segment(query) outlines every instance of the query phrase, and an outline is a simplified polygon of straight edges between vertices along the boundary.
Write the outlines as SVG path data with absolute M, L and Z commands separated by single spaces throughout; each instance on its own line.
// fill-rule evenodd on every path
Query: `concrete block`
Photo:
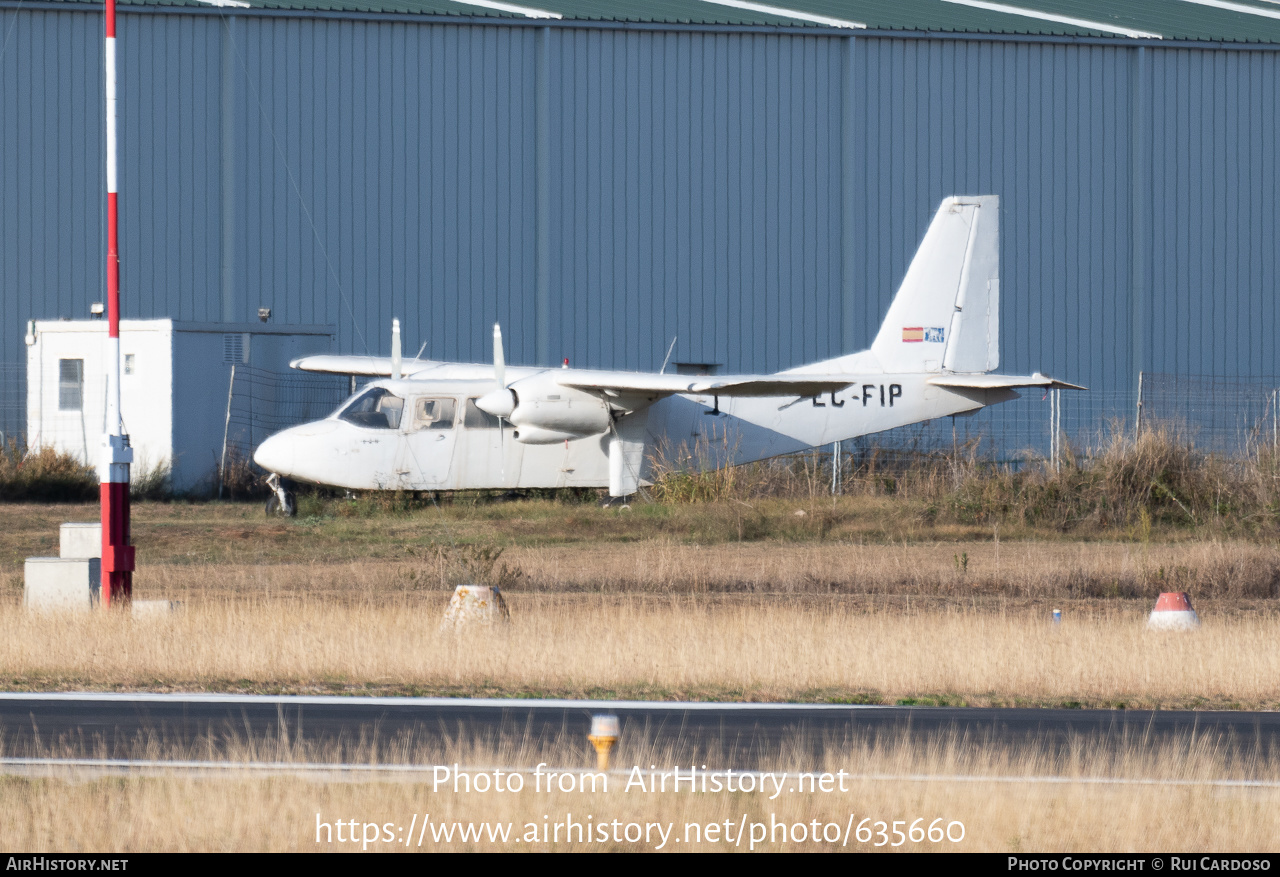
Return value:
M 60 527 L 60 558 L 101 558 L 101 525 L 98 521 L 92 523 L 63 523 Z
M 452 629 L 456 630 L 475 624 L 488 625 L 509 622 L 510 614 L 499 588 L 468 584 L 457 586 L 446 609 L 440 628 L 442 630 Z
M 24 570 L 24 606 L 30 611 L 61 611 L 88 612 L 97 605 L 100 587 L 100 560 L 96 558 L 61 558 L 35 557 L 26 559 Z
M 158 600 L 132 600 L 131 605 L 131 612 L 134 618 L 158 618 L 167 616 L 179 610 L 182 605 L 180 601 Z

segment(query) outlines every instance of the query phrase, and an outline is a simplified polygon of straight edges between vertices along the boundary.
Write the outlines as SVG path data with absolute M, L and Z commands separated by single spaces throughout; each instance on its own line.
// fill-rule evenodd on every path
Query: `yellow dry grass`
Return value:
M 35 616 L 13 605 L 0 607 L 0 674 L 13 685 L 135 688 L 312 690 L 374 688 L 417 691 L 530 693 L 575 696 L 613 692 L 630 696 L 762 700 L 858 699 L 879 702 L 925 697 L 972 704 L 1225 705 L 1274 706 L 1280 702 L 1280 644 L 1271 613 L 1208 614 L 1201 630 L 1186 635 L 1146 631 L 1145 607 L 1084 604 L 1068 610 L 1057 628 L 1044 610 L 895 604 L 879 606 L 855 597 L 512 595 L 512 624 L 457 634 L 437 630 L 446 592 L 425 591 L 391 600 L 347 603 L 291 597 L 226 598 L 192 602 L 171 617 L 143 620 L 109 614 Z
M 517 566 L 536 588 L 555 591 L 633 591 L 678 594 L 709 592 L 781 593 L 840 593 L 918 596 L 980 597 L 989 595 L 1065 599 L 1151 596 L 1167 590 L 1190 590 L 1196 598 L 1253 599 L 1280 596 L 1280 553 L 1275 547 L 1239 542 L 1212 541 L 1174 544 L 1002 542 L 937 542 L 881 545 L 850 543 L 740 543 L 700 547 L 660 539 L 637 544 L 572 545 L 511 549 L 503 556 Z
M 993 596 L 1046 600 L 1153 598 L 1160 591 L 1188 590 L 1195 600 L 1260 601 L 1265 605 L 1280 594 L 1280 550 L 1273 546 L 1225 541 L 1150 544 L 1071 542 L 936 542 L 897 544 L 748 542 L 699 546 L 661 538 L 635 542 L 569 544 L 506 548 L 500 559 L 520 573 L 511 592 L 553 592 L 641 593 L 671 595 L 715 593 L 778 594 L 860 594 L 969 601 Z M 434 553 L 403 548 L 396 558 L 334 558 L 324 551 L 295 548 L 291 563 L 265 562 L 251 553 L 256 540 L 245 538 L 246 554 L 236 560 L 213 562 L 140 560 L 134 583 L 140 597 L 205 601 L 233 596 L 328 599 L 343 603 L 391 601 L 449 584 L 451 568 Z M 0 598 L 19 599 L 22 585 L 22 565 L 0 566 Z
M 417 692 L 670 698 L 842 700 L 991 704 L 1272 707 L 1280 703 L 1280 618 L 1270 592 L 1280 585 L 1280 552 L 1268 546 L 1220 541 L 1164 545 L 1010 542 L 887 545 L 751 543 L 699 546 L 659 539 L 636 543 L 511 547 L 501 557 L 521 574 L 507 596 L 515 616 L 509 631 L 455 637 L 436 630 L 447 595 L 445 566 L 436 555 L 403 555 L 400 560 L 144 564 L 135 577 L 138 597 L 183 600 L 182 614 L 147 623 L 118 618 L 33 618 L 19 610 L 20 572 L 0 570 L 0 673 L 9 687 Z M 1192 636 L 1151 635 L 1142 625 L 1156 592 L 1189 589 L 1206 624 Z M 1054 607 L 1065 613 L 1060 629 L 1047 624 Z
M 175 772 L 146 777 L 85 778 L 77 775 L 0 779 L 0 846 L 32 852 L 262 850 L 280 851 L 587 850 L 802 850 L 879 849 L 1019 852 L 1154 851 L 1262 851 L 1274 849 L 1280 833 L 1280 789 L 1205 784 L 1241 770 L 1212 745 L 1185 739 L 1150 748 L 1134 745 L 1111 752 L 1080 745 L 1059 756 L 1036 750 L 981 749 L 953 739 L 920 744 L 905 739 L 886 745 L 855 739 L 827 748 L 824 759 L 807 763 L 779 754 L 768 770 L 790 772 L 779 784 L 753 781 L 754 790 L 691 792 L 628 785 L 632 765 L 668 770 L 679 763 L 668 753 L 624 745 L 606 787 L 552 791 L 526 771 L 520 791 L 455 791 L 448 780 L 435 788 L 431 772 L 414 780 L 315 782 L 297 774 L 197 776 Z M 452 766 L 475 773 L 498 766 L 532 766 L 515 745 L 397 753 L 401 760 Z M 582 742 L 548 756 L 551 765 L 586 766 L 591 758 Z M 911 824 L 926 831 L 932 824 L 963 840 L 911 840 Z M 1274 762 L 1250 763 L 1250 777 L 1275 782 L 1278 774 Z M 802 786 L 796 772 L 827 772 L 831 779 Z M 461 840 L 462 825 L 481 832 L 481 839 Z M 581 825 L 579 836 L 564 826 L 571 822 Z

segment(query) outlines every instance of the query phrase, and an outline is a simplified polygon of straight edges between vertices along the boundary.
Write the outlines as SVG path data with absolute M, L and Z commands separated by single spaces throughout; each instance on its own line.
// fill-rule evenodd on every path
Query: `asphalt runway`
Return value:
M 276 746 L 281 740 L 354 753 L 370 742 L 418 745 L 440 750 L 454 743 L 515 743 L 543 747 L 584 742 L 593 712 L 614 712 L 622 721 L 622 745 L 645 746 L 682 760 L 710 757 L 723 766 L 751 769 L 781 753 L 811 751 L 814 755 L 857 739 L 962 741 L 966 746 L 1031 745 L 1053 749 L 1086 746 L 1151 746 L 1170 741 L 1207 743 L 1238 754 L 1280 752 L 1280 712 L 1018 709 L 821 705 L 364 697 L 258 696 L 194 694 L 40 694 L 0 693 L 0 739 L 5 756 L 88 756 L 137 758 L 146 744 L 197 749 L 208 742 Z

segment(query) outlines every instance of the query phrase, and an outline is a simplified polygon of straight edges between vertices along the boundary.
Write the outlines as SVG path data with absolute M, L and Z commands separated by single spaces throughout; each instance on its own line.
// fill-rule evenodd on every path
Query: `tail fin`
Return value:
M 980 196 L 950 196 L 942 202 L 904 278 L 870 351 L 887 372 L 984 372 L 998 367 L 999 244 L 998 195 Z

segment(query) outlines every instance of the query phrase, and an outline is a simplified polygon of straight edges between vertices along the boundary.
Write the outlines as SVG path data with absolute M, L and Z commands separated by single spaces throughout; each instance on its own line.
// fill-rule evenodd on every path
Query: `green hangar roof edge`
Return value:
M 1280 4 L 1261 0 L 1128 0 L 1123 5 L 1105 0 L 813 0 L 628 0 L 624 3 L 617 0 L 121 0 L 122 11 L 144 9 L 201 10 L 225 14 L 296 13 L 420 16 L 447 19 L 572 25 L 576 23 L 667 26 L 811 28 L 824 31 L 873 32 L 919 32 L 962 35 L 1077 37 L 1150 41 L 1157 46 L 1162 40 L 1280 45 Z M 23 4 L 10 0 L 0 0 L 0 8 L 101 7 L 101 0 L 37 0 Z

